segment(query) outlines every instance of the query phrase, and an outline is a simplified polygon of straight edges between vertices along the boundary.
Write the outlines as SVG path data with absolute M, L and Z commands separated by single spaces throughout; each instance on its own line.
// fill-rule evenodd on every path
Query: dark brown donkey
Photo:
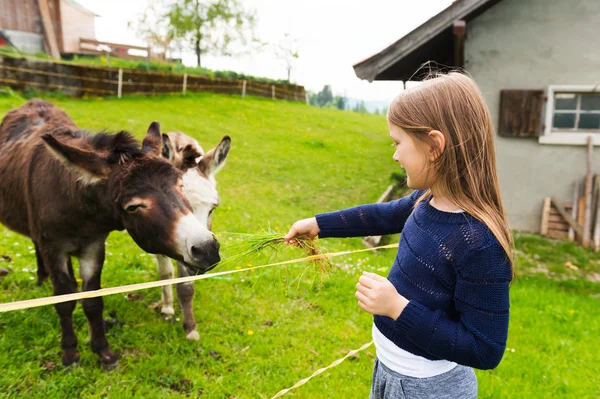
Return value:
M 194 217 L 191 206 L 182 192 L 182 173 L 161 156 L 162 140 L 158 122 L 151 123 L 142 145 L 127 133 L 87 135 L 63 111 L 44 101 L 33 100 L 7 114 L 0 125 L 0 222 L 12 230 L 29 237 L 34 241 L 40 259 L 51 278 L 55 296 L 75 292 L 77 288 L 70 257 L 78 258 L 83 291 L 99 289 L 105 252 L 105 241 L 110 231 L 126 229 L 137 244 L 147 252 L 165 255 L 177 260 L 194 272 L 206 272 L 219 261 L 219 245 L 213 235 Z M 104 331 L 102 298 L 82 299 L 83 308 L 89 323 L 92 349 L 99 355 L 102 365 L 109 368 L 117 365 L 118 356 L 110 350 Z M 78 361 L 77 340 L 71 319 L 76 302 L 56 304 L 62 331 L 62 364 L 69 365 Z

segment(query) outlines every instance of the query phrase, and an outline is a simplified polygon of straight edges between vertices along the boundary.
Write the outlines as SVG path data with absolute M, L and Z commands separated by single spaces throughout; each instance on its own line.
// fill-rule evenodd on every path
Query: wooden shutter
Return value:
M 501 90 L 499 124 L 498 135 L 508 137 L 537 137 L 541 134 L 542 128 L 542 106 L 545 100 L 543 90 Z

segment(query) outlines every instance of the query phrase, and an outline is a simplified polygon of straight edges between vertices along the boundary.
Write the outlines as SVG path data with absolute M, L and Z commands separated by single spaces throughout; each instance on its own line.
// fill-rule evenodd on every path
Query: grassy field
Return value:
M 370 340 L 371 317 L 356 305 L 354 294 L 357 276 L 363 269 L 386 275 L 396 252 L 387 251 L 334 258 L 334 268 L 322 284 L 314 283 L 315 274 L 302 265 L 204 280 L 196 283 L 195 309 L 201 341 L 187 342 L 179 320 L 164 321 L 152 307 L 160 298 L 159 288 L 129 296 L 119 295 L 105 297 L 105 317 L 118 320 L 107 333 L 113 349 L 122 355 L 118 370 L 103 372 L 90 348 L 85 317 L 80 305 L 74 313 L 82 367 L 65 369 L 60 364 L 58 317 L 52 307 L 0 314 L 0 394 L 4 397 L 49 398 L 94 397 L 145 397 L 268 398 Z M 320 212 L 375 201 L 390 181 L 390 173 L 396 170 L 384 117 L 313 108 L 300 104 L 205 94 L 183 98 L 173 97 L 75 100 L 54 99 L 80 126 L 92 129 L 130 130 L 141 138 L 152 120 L 159 120 L 164 131 L 179 130 L 196 137 L 206 150 L 213 146 L 227 133 L 233 139 L 228 165 L 217 176 L 221 204 L 214 216 L 214 228 L 225 248 L 236 239 L 231 233 L 256 233 L 267 227 L 283 232 L 296 220 Z M 600 298 L 600 257 L 590 251 L 530 235 L 516 235 L 518 277 L 511 289 L 511 321 L 507 353 L 498 369 L 477 372 L 481 398 L 538 397 L 598 398 L 599 394 Z M 0 227 L 0 266 L 13 271 L 0 279 L 0 303 L 51 295 L 51 285 L 35 287 L 35 258 L 29 240 Z M 298 398 L 364 398 L 368 396 L 374 352 L 372 347 L 286 395 Z M 103 278 L 104 287 L 156 280 L 154 260 L 140 250 L 125 233 L 115 232 L 109 236 Z M 360 239 L 322 240 L 320 246 L 329 251 L 363 248 Z M 19 97 L 0 98 L 0 115 L 26 101 Z M 270 260 L 299 257 L 304 254 L 292 250 Z M 258 265 L 268 259 L 250 259 L 239 266 Z

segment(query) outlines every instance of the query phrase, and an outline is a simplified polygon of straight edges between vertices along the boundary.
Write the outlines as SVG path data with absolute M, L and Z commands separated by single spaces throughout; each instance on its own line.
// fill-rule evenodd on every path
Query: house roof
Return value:
M 76 8 L 80 10 L 80 11 L 93 16 L 98 17 L 99 15 L 86 8 L 74 0 L 61 0 L 68 3 Z
M 471 21 L 501 0 L 456 0 L 454 3 L 391 45 L 380 52 L 358 63 L 353 66 L 356 74 L 359 78 L 370 81 L 377 80 L 420 80 L 420 75 L 413 76 L 422 64 L 428 61 L 435 61 L 441 66 L 454 66 L 454 44 L 452 30 L 454 21 L 460 20 Z

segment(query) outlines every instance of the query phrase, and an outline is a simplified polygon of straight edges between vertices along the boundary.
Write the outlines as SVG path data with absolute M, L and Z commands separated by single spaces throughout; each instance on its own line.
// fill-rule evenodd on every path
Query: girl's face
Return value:
M 392 124 L 388 123 L 391 137 L 394 141 L 395 151 L 393 158 L 406 171 L 407 179 L 407 184 L 410 189 L 421 190 L 430 188 L 432 183 L 432 178 L 427 176 L 427 169 L 428 161 L 427 157 L 421 149 L 417 148 L 416 144 L 412 137 L 401 128 Z

